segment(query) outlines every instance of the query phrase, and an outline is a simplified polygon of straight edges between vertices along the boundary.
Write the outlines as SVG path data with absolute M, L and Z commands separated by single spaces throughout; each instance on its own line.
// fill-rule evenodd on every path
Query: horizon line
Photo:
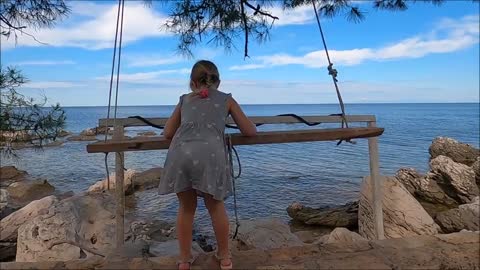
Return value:
M 477 104 L 480 106 L 480 102 L 372 102 L 368 103 L 368 102 L 362 103 L 364 102 L 358 103 L 343 103 L 346 105 L 385 105 L 389 104 L 394 105 L 398 105 L 405 104 L 403 105 L 412 104 L 439 104 L 437 105 L 444 104 Z M 242 106 L 262 106 L 283 105 L 339 105 L 339 103 L 275 103 L 271 104 L 263 103 L 256 103 L 252 104 L 239 104 Z M 153 105 L 118 105 L 118 107 L 146 107 L 167 106 L 175 106 L 178 104 L 161 104 Z M 64 108 L 83 107 L 108 107 L 108 105 L 71 105 L 67 106 L 60 106 Z M 110 106 L 113 107 L 115 106 Z

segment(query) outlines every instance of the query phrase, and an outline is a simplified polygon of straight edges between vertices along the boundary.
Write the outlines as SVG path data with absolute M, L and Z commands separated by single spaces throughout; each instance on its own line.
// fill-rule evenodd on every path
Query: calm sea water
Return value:
M 358 140 L 356 145 L 346 143 L 336 146 L 336 142 L 321 142 L 244 146 L 239 146 L 238 151 L 242 161 L 243 171 L 241 179 L 237 180 L 238 206 L 240 218 L 251 218 L 269 216 L 276 216 L 287 220 L 286 207 L 296 200 L 311 206 L 320 206 L 328 204 L 342 204 L 357 198 L 362 177 L 369 174 L 368 149 L 366 140 Z M 428 148 L 432 140 L 438 136 L 447 136 L 479 147 L 479 104 L 470 104 L 354 104 L 346 105 L 347 114 L 373 114 L 377 116 L 378 126 L 385 128 L 385 132 L 379 139 L 381 173 L 388 175 L 403 167 L 412 167 L 422 172 L 428 171 Z M 61 147 L 48 148 L 40 152 L 29 149 L 21 150 L 16 165 L 36 177 L 45 178 L 59 190 L 64 191 L 72 190 L 76 192 L 84 191 L 95 182 L 105 177 L 104 154 L 87 154 L 86 149 L 87 142 L 67 142 Z M 130 201 L 132 206 L 128 210 L 129 214 L 142 218 L 150 218 L 174 221 L 177 206 L 175 195 L 159 196 L 154 190 L 136 193 Z M 286 113 L 295 113 L 301 115 L 325 115 L 339 112 L 338 105 L 246 105 L 242 107 L 248 115 L 268 116 Z M 68 119 L 67 130 L 77 133 L 87 128 L 96 126 L 99 118 L 105 118 L 107 107 L 71 107 L 66 109 Z M 147 151 L 126 153 L 126 166 L 140 171 L 163 165 L 166 151 Z M 148 106 L 146 107 L 120 107 L 118 113 L 119 117 L 138 115 L 146 117 L 166 117 L 173 111 L 173 106 Z M 263 126 L 258 130 L 285 130 L 306 128 L 303 124 Z M 197 217 L 197 229 L 209 223 L 204 206 L 200 202 Z M 127 129 L 129 135 L 133 135 L 148 128 Z M 233 218 L 233 199 L 229 198 L 226 203 Z M 109 160 L 111 170 L 113 170 L 113 154 Z M 3 160 L 2 165 L 11 164 L 12 161 Z M 323 127 L 338 126 L 324 124 Z

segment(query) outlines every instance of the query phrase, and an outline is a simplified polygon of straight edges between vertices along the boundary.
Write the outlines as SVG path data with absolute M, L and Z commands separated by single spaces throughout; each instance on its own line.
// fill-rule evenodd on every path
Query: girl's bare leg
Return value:
M 218 247 L 218 256 L 221 258 L 226 258 L 221 261 L 222 265 L 228 265 L 232 262 L 229 258 L 229 222 L 226 210 L 223 201 L 216 200 L 210 195 L 205 195 L 204 200 L 207 208 L 211 217 L 212 223 L 216 238 Z
M 179 242 L 180 252 L 180 261 L 185 262 L 189 261 L 191 258 L 192 234 L 194 217 L 197 205 L 197 195 L 195 190 L 190 190 L 178 193 L 177 194 L 180 203 L 178 211 L 176 228 L 177 230 L 177 237 Z M 180 264 L 178 269 L 189 269 L 189 264 Z

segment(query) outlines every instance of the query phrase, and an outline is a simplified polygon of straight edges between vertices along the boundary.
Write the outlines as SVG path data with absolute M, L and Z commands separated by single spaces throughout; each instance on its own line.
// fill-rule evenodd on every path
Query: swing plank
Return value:
M 367 138 L 380 136 L 384 132 L 384 128 L 372 127 L 357 127 L 353 128 L 340 128 L 324 129 L 302 130 L 258 132 L 256 136 L 247 137 L 237 133 L 231 135 L 233 145 L 239 145 L 267 144 L 282 143 L 307 142 L 318 141 L 332 141 L 344 139 Z M 161 137 L 151 137 L 149 138 L 136 138 L 119 141 L 111 140 L 104 142 L 97 142 L 87 145 L 87 152 L 92 153 L 120 152 L 133 151 L 155 150 L 168 149 L 171 141 Z

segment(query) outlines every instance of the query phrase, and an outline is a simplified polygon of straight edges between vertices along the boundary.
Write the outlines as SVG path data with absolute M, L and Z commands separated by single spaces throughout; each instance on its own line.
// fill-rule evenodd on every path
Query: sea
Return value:
M 344 142 L 337 146 L 337 141 L 237 146 L 242 166 L 242 175 L 236 182 L 238 215 L 240 219 L 276 217 L 289 222 L 286 208 L 295 201 L 307 206 L 318 207 L 343 204 L 358 199 L 360 186 L 363 177 L 369 174 L 369 160 L 367 139 L 357 139 L 354 144 Z M 346 104 L 346 114 L 375 115 L 377 119 L 377 126 L 385 128 L 385 132 L 379 139 L 380 170 L 383 175 L 393 175 L 400 168 L 409 167 L 424 173 L 429 170 L 429 146 L 435 137 L 446 136 L 479 148 L 479 103 L 450 103 L 446 104 Z M 63 146 L 46 148 L 42 150 L 26 149 L 20 150 L 15 160 L 2 158 L 2 166 L 14 165 L 37 178 L 47 179 L 59 192 L 71 191 L 79 193 L 87 190 L 89 186 L 106 177 L 104 154 L 89 154 L 86 150 L 87 142 L 66 142 Z M 127 216 L 134 219 L 155 220 L 174 222 L 178 206 L 176 195 L 158 195 L 154 189 L 136 193 L 127 199 Z M 271 116 L 288 113 L 300 115 L 327 115 L 341 112 L 337 104 L 296 105 L 242 105 L 248 116 Z M 107 117 L 107 107 L 66 107 L 67 121 L 67 130 L 76 133 L 98 125 L 98 119 Z M 125 156 L 125 168 L 141 171 L 164 165 L 166 150 L 156 151 L 127 152 Z M 118 108 L 117 117 L 137 115 L 145 117 L 168 117 L 173 110 L 173 106 L 126 106 Z M 260 126 L 258 131 L 337 127 L 341 124 L 324 124 L 314 127 L 308 127 L 302 124 L 281 124 Z M 201 231 L 211 227 L 206 209 L 199 199 L 195 228 Z M 153 128 L 126 128 L 127 136 L 134 136 L 139 132 L 149 130 L 161 132 Z M 226 199 L 227 210 L 233 222 L 233 197 Z M 114 171 L 114 154 L 108 156 L 110 172 Z M 350 126 L 362 126 L 351 122 Z

